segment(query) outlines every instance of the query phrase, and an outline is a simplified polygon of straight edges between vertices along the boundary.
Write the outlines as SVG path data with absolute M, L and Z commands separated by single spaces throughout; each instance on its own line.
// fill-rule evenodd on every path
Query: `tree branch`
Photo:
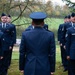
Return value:
M 21 26 L 27 24 L 32 24 L 30 23 L 23 23 L 25 24 L 14 25 L 17 26 Z
M 17 20 L 22 14 L 27 7 L 27 6 L 29 2 L 29 0 L 28 1 L 26 5 L 23 10 L 17 18 L 12 21 L 13 22 Z

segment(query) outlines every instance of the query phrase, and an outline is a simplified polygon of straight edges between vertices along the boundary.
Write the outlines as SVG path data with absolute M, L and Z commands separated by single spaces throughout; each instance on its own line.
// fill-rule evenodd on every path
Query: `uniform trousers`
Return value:
M 70 60 L 70 74 L 67 75 L 75 75 L 75 60 L 71 59 Z
M 4 52 L 2 63 L 2 75 L 7 75 L 8 68 L 9 62 L 9 50 L 5 51 Z
M 63 46 L 60 46 L 61 52 L 60 50 L 61 54 L 61 61 L 63 65 L 64 63 L 64 50 Z
M 1 59 L 0 62 L 0 75 L 2 75 L 2 63 L 3 59 Z
M 12 50 L 13 49 L 9 50 L 9 64 L 8 62 L 9 65 L 7 66 L 10 66 L 12 57 Z
M 68 63 L 66 56 L 67 56 L 66 51 L 63 47 L 64 46 L 59 47 L 61 48 L 61 55 L 62 63 L 64 67 L 64 69 L 67 69 Z

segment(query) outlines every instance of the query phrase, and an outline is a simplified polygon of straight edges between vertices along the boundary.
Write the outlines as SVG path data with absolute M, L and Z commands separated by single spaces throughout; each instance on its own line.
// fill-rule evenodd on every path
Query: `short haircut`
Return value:
M 67 19 L 67 16 L 65 16 L 64 19 Z
M 45 19 L 33 19 L 33 21 L 36 25 L 40 25 L 44 20 Z
M 71 17 L 75 17 L 75 13 L 73 13 L 72 12 Z
M 71 15 L 68 15 L 67 18 L 70 19 L 71 17 Z

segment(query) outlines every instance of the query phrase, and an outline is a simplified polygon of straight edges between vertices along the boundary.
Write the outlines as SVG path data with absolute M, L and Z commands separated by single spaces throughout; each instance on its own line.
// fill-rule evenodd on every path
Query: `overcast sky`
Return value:
M 61 5 L 65 5 L 65 4 L 62 0 L 51 0 L 53 3 L 57 5 L 57 4 L 63 6 Z
M 66 5 L 65 4 L 62 0 L 51 0 L 55 6 L 56 5 L 58 4 L 62 6 L 62 5 Z M 43 1 L 47 1 L 46 2 L 50 0 L 42 0 L 41 1 L 45 2 Z M 25 0 L 20 0 L 23 1 Z M 74 1 L 75 1 L 75 0 L 74 0 Z
M 70 1 L 75 3 L 75 0 L 70 0 Z

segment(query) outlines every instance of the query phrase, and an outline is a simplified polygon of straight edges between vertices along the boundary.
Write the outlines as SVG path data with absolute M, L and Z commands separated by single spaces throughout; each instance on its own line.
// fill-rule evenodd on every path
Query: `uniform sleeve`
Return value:
M 4 42 L 3 38 L 4 40 L 4 35 L 2 34 L 0 38 L 0 56 L 3 56 L 4 51 L 3 50 L 3 46 Z
M 55 57 L 56 47 L 55 46 L 55 42 L 54 33 L 51 38 L 50 51 L 50 64 L 51 72 L 55 72 L 55 60 L 56 62 Z
M 13 35 L 13 42 L 14 40 L 13 44 L 17 43 L 16 42 L 16 29 L 15 25 L 14 25 L 12 33 Z
M 23 33 L 22 35 L 21 44 L 20 44 L 19 57 L 19 70 L 24 70 L 25 60 L 25 56 L 26 52 L 25 47 L 25 39 Z
M 71 35 L 69 30 L 67 30 L 66 37 L 66 46 L 67 56 L 71 55 L 70 54 L 70 47 L 71 39 Z
M 59 26 L 57 34 L 58 34 L 57 38 L 58 36 L 58 41 L 60 41 L 61 33 L 61 26 Z
M 12 40 L 10 44 L 10 46 L 13 46 L 16 42 L 16 29 L 15 25 L 12 25 L 11 36 Z
M 64 24 L 62 28 L 61 38 L 61 42 L 64 47 L 65 44 L 65 40 L 66 28 Z

